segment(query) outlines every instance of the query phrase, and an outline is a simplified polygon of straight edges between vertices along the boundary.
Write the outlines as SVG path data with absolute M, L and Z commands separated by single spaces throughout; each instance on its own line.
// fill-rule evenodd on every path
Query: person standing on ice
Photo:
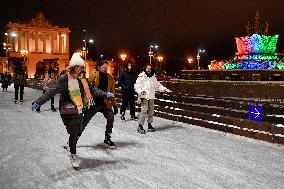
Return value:
M 122 72 L 118 79 L 118 84 L 121 88 L 122 100 L 122 105 L 120 111 L 122 121 L 123 120 L 125 120 L 125 112 L 129 103 L 130 109 L 131 120 L 132 119 L 137 120 L 137 118 L 135 115 L 135 99 L 134 92 L 135 94 L 134 85 L 136 80 L 136 76 L 134 74 L 132 70 L 132 65 L 130 61 L 126 66 L 125 71 L 126 72 Z
M 145 134 L 145 130 L 143 129 L 143 125 L 145 121 L 145 120 L 148 116 L 148 131 L 150 132 L 154 132 L 155 130 L 152 125 L 154 112 L 154 107 L 155 91 L 162 92 L 171 92 L 171 91 L 159 83 L 154 75 L 154 71 L 151 64 L 147 64 L 145 67 L 144 71 L 138 75 L 138 77 L 134 86 L 135 90 L 138 94 L 138 98 L 142 99 L 141 100 L 141 110 L 138 121 L 139 126 L 138 127 L 138 133 Z
M 24 73 L 24 71 L 22 67 L 19 68 L 18 67 L 15 73 L 12 78 L 12 82 L 14 82 L 15 93 L 14 102 L 16 104 L 18 103 L 18 99 L 19 93 L 20 91 L 20 102 L 24 102 L 23 101 L 24 88 L 26 84 L 26 77 Z
M 101 105 L 105 106 L 104 107 L 101 111 L 101 112 L 107 120 L 106 128 L 105 133 L 105 138 L 104 143 L 110 147 L 110 148 L 114 148 L 115 144 L 111 139 L 111 136 L 113 127 L 114 119 L 114 115 L 118 114 L 117 102 L 114 96 L 111 98 L 105 99 L 101 97 L 95 97 L 94 99 L 96 104 Z M 90 76 L 90 82 L 99 89 L 113 93 L 115 92 L 115 81 L 113 77 L 113 76 L 108 73 L 107 74 L 108 66 L 108 62 L 104 60 L 102 60 L 97 62 L 97 67 L 100 69 L 94 75 Z
M 57 94 L 60 94 L 59 107 L 60 114 L 63 122 L 69 135 L 69 145 L 71 154 L 70 159 L 72 165 L 75 169 L 79 168 L 80 162 L 79 158 L 76 154 L 76 148 L 77 142 L 82 133 L 84 129 L 91 119 L 97 112 L 101 107 L 96 107 L 92 96 L 99 96 L 109 98 L 113 97 L 115 95 L 113 93 L 107 92 L 102 91 L 91 85 L 85 77 L 85 63 L 78 53 L 74 53 L 72 57 L 66 74 L 61 75 L 51 87 L 42 96 L 35 100 L 32 104 L 32 111 L 36 111 L 38 108 Z
M 56 80 L 55 74 L 53 69 L 51 69 L 46 77 L 45 77 L 43 85 L 43 94 L 47 91 L 49 87 L 53 85 Z M 51 97 L 51 110 L 54 112 L 56 112 L 56 110 L 54 106 L 54 97 Z M 40 112 L 40 108 L 39 109 L 38 107 L 37 112 Z

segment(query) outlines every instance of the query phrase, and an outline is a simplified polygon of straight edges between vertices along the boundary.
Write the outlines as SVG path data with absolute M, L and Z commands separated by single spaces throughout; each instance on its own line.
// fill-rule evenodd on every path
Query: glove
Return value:
M 141 94 L 142 95 L 146 95 L 146 91 L 142 91 Z
M 118 112 L 118 110 L 117 106 L 115 106 L 113 107 L 114 113 L 115 116 Z
M 110 92 L 107 92 L 107 98 L 115 97 L 114 96 L 114 94 Z
M 36 103 L 32 103 L 32 108 L 31 109 L 32 111 L 36 111 L 40 106 L 40 105 Z
M 165 92 L 173 92 L 171 90 L 167 89 L 165 89 Z

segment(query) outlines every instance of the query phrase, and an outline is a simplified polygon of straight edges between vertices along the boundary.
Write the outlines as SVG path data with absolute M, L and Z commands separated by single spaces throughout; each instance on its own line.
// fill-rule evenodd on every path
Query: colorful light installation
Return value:
M 276 45 L 278 40 L 278 35 L 269 36 L 256 34 L 254 34 L 251 36 L 242 37 L 238 38 L 236 36 L 237 52 L 238 50 L 237 58 L 241 60 L 268 60 L 275 59 L 278 57 L 274 55 L 276 49 Z
M 277 66 L 281 64 L 277 64 L 276 61 L 267 60 L 265 61 L 254 62 L 250 61 L 239 61 L 241 62 L 228 63 L 224 64 L 224 67 L 229 70 L 234 69 L 277 69 L 275 68 L 281 69 Z M 284 67 L 280 68 L 283 69 Z
M 282 62 L 275 54 L 277 41 L 279 35 L 274 35 L 270 36 L 266 35 L 253 34 L 252 36 L 240 37 L 236 37 L 237 50 L 238 52 L 235 57 L 233 61 L 229 61 L 222 65 L 217 62 L 212 62 L 208 67 L 212 70 L 222 69 L 223 67 L 228 70 L 237 69 L 284 69 L 284 58 Z
M 209 70 L 221 70 L 225 69 L 224 64 L 224 62 L 222 61 L 212 60 L 210 65 L 208 65 Z

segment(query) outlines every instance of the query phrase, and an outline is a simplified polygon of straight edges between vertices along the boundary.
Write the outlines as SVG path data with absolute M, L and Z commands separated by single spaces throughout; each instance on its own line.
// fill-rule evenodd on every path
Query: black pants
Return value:
M 61 114 L 61 117 L 64 124 L 69 135 L 69 145 L 71 154 L 76 154 L 76 146 L 78 138 L 80 137 L 87 125 L 95 114 L 100 111 L 105 107 L 101 105 L 96 105 L 95 107 L 91 107 L 90 109 L 85 110 L 84 114 L 74 115 L 67 115 Z
M 15 90 L 15 98 L 13 99 L 18 100 L 19 88 L 20 90 L 20 99 L 22 102 L 23 98 L 24 85 L 16 85 L 14 86 Z
M 55 96 L 51 97 L 51 107 L 54 107 L 54 97 Z M 46 91 L 48 90 L 43 90 L 43 95 Z
M 120 111 L 120 113 L 125 112 L 128 106 L 129 103 L 130 106 L 130 115 L 135 116 L 135 99 L 134 92 L 132 91 L 128 92 L 130 91 L 123 91 L 122 94 L 122 105 Z

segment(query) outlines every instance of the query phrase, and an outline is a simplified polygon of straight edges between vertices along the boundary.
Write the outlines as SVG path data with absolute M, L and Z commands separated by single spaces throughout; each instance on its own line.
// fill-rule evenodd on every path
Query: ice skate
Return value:
M 57 110 L 53 107 L 55 106 L 51 106 L 51 108 L 52 112 L 56 112 Z
M 71 154 L 70 156 L 70 160 L 71 164 L 74 169 L 78 169 L 80 165 L 80 163 L 78 155 L 74 154 Z
M 131 115 L 131 120 L 133 120 L 137 121 L 138 119 L 135 115 Z
M 122 112 L 120 117 L 122 121 L 125 121 L 125 112 Z
M 153 128 L 151 123 L 148 123 L 148 132 L 155 132 L 155 128 Z
M 142 125 L 139 125 L 137 132 L 141 134 L 145 134 L 146 133 L 145 130 L 144 130 Z
M 109 133 L 105 132 L 105 136 L 104 145 L 105 143 L 106 147 L 113 148 L 115 147 L 115 143 L 111 140 L 111 133 Z

